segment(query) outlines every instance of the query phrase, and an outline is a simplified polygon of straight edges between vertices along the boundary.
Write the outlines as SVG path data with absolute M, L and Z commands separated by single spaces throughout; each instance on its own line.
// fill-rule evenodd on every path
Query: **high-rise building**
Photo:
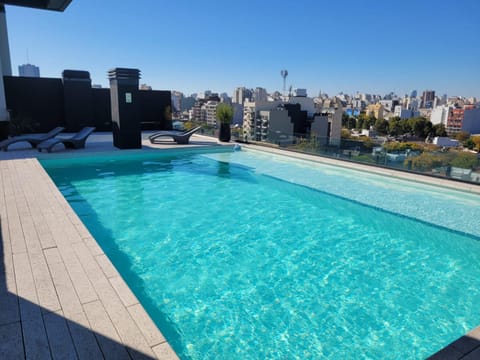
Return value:
M 234 90 L 232 101 L 234 103 L 236 103 L 243 104 L 245 100 L 247 100 L 251 101 L 252 99 L 252 90 L 248 89 L 244 87 L 239 87 Z
M 260 110 L 261 111 L 274 109 L 282 103 L 280 101 L 268 102 L 262 102 L 264 103 L 250 101 L 247 99 L 243 105 L 243 125 L 242 123 L 244 138 L 245 141 L 254 140 L 261 141 L 261 132 L 263 131 L 266 136 L 268 129 L 268 124 L 265 119 L 262 120 L 259 115 Z
M 39 67 L 36 66 L 31 64 L 23 64 L 18 67 L 19 72 L 19 76 L 28 77 L 40 77 L 40 71 Z
M 293 95 L 295 97 L 306 97 L 307 95 L 307 91 L 306 89 L 296 88 L 295 90 L 294 88 Z
M 208 126 L 214 126 L 216 123 L 216 109 L 219 102 L 214 100 L 208 100 L 202 107 L 202 120 L 206 122 Z
M 441 99 L 440 104 L 440 105 L 444 105 L 447 104 L 448 97 L 447 94 L 444 94 Z
M 423 93 L 422 98 L 421 108 L 433 108 L 435 99 L 435 91 L 431 90 L 425 90 Z
M 257 87 L 254 92 L 253 98 L 254 102 L 267 102 L 268 100 L 268 95 L 266 89 L 259 87 Z
M 201 97 L 197 97 L 197 99 L 194 104 L 192 108 L 192 113 L 191 120 L 196 121 L 202 122 L 206 122 L 210 125 L 215 125 L 216 119 L 215 120 L 216 110 L 216 106 L 220 101 L 218 94 L 212 93 L 210 91 L 211 95 L 206 98 Z
M 176 91 L 172 91 L 171 94 L 171 101 L 173 109 L 173 110 L 178 112 L 182 110 L 181 106 L 183 97 L 184 97 L 182 92 Z

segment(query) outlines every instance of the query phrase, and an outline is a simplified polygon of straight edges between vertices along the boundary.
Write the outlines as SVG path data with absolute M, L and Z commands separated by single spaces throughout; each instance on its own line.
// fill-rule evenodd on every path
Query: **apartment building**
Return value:
M 192 107 L 191 118 L 192 121 L 203 122 L 207 122 L 208 125 L 215 125 L 216 120 L 214 116 L 212 120 L 212 116 L 216 115 L 216 106 L 220 101 L 220 97 L 216 94 L 212 93 L 206 98 L 201 97 L 197 97 L 197 99 Z M 215 111 L 213 108 L 215 105 Z
M 244 140 L 250 140 L 261 141 L 262 135 L 262 126 L 268 126 L 268 124 L 263 124 L 259 114 L 260 111 L 266 111 L 274 109 L 281 104 L 281 101 L 263 102 L 257 102 L 246 100 L 243 104 L 243 126 L 242 124 Z
M 36 66 L 31 64 L 25 64 L 18 66 L 18 68 L 19 76 L 28 77 L 40 77 L 40 71 L 39 67 Z
M 446 132 L 450 135 L 457 133 L 461 131 L 465 131 L 469 133 L 476 133 L 480 132 L 480 108 L 476 108 L 475 105 L 466 105 L 462 108 L 450 108 L 448 115 L 446 127 Z
M 416 111 L 406 108 L 404 108 L 400 105 L 396 105 L 394 109 L 394 116 L 403 119 L 408 119 L 420 116 L 420 112 Z
M 302 101 L 298 102 L 286 103 L 279 101 L 262 103 L 258 103 L 247 101 L 244 104 L 244 111 L 243 128 L 244 140 L 263 141 L 267 141 L 281 145 L 290 144 L 295 141 L 295 136 L 315 136 L 323 145 L 339 145 L 341 137 L 341 127 L 343 107 L 331 108 L 315 109 L 313 99 L 302 97 Z
M 391 100 L 380 100 L 379 102 L 383 107 L 384 111 L 393 112 L 395 107 L 395 106 L 399 105 L 399 101 L 390 99 Z
M 215 126 L 217 121 L 216 116 L 216 109 L 219 102 L 214 100 L 208 100 L 202 107 L 202 121 L 206 122 L 207 125 L 211 126 Z
M 423 108 L 432 108 L 436 105 L 434 104 L 435 100 L 435 91 L 431 90 L 425 90 L 422 95 L 422 99 L 421 106 Z
M 366 111 L 366 115 L 369 116 L 373 115 L 376 119 L 382 120 L 384 117 L 384 108 L 382 104 L 378 103 L 376 104 L 372 104 L 367 106 Z
M 283 107 L 278 107 L 270 110 L 259 111 L 259 116 L 257 120 L 257 137 L 262 141 L 267 141 L 281 145 L 292 143 L 293 141 L 294 126 L 287 110 Z
M 446 132 L 450 135 L 460 132 L 462 128 L 462 124 L 464 113 L 464 109 L 462 108 L 451 108 L 448 115 L 446 127 Z
M 238 87 L 233 91 L 232 103 L 244 104 L 245 101 L 252 101 L 252 96 L 253 94 L 251 90 L 244 87 Z
M 268 94 L 265 88 L 257 87 L 254 92 L 253 97 L 253 101 L 258 102 L 267 102 L 268 100 Z

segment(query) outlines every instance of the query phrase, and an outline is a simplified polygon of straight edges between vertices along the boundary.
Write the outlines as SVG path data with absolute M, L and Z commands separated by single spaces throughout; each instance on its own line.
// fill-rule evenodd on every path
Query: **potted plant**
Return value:
M 233 107 L 225 103 L 221 103 L 217 105 L 216 112 L 216 117 L 220 124 L 219 135 L 219 140 L 223 142 L 229 142 L 231 137 L 231 131 L 230 127 L 232 122 L 233 116 Z

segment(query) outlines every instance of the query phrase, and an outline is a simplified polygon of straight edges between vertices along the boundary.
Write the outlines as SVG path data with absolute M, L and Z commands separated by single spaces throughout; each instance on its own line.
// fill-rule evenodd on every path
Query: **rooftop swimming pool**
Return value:
M 480 323 L 480 196 L 347 169 L 248 150 L 234 152 L 150 152 L 143 155 L 49 160 L 43 160 L 42 164 L 181 358 L 189 359 L 302 358 L 426 358 Z

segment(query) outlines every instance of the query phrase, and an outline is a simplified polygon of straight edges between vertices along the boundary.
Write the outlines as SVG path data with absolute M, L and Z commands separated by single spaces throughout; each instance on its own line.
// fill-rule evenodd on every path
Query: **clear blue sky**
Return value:
M 281 69 L 288 69 L 287 86 L 307 88 L 309 96 L 316 96 L 320 90 L 332 96 L 341 91 L 348 93 L 362 92 L 382 94 L 392 91 L 402 95 L 415 89 L 420 93 L 427 88 L 442 94 L 480 97 L 480 0 L 420 0 L 382 1 L 254 0 L 211 2 L 192 0 L 142 0 L 138 1 L 108 0 L 74 0 L 64 13 L 7 6 L 7 17 L 13 73 L 18 75 L 18 66 L 27 62 L 27 50 L 29 63 L 39 66 L 43 77 L 59 77 L 64 69 L 88 70 L 94 83 L 108 86 L 107 71 L 115 67 L 139 68 L 142 73 L 141 83 L 147 83 L 155 89 L 178 90 L 188 94 L 205 90 L 231 93 L 236 86 L 265 87 L 270 92 L 282 89 Z

